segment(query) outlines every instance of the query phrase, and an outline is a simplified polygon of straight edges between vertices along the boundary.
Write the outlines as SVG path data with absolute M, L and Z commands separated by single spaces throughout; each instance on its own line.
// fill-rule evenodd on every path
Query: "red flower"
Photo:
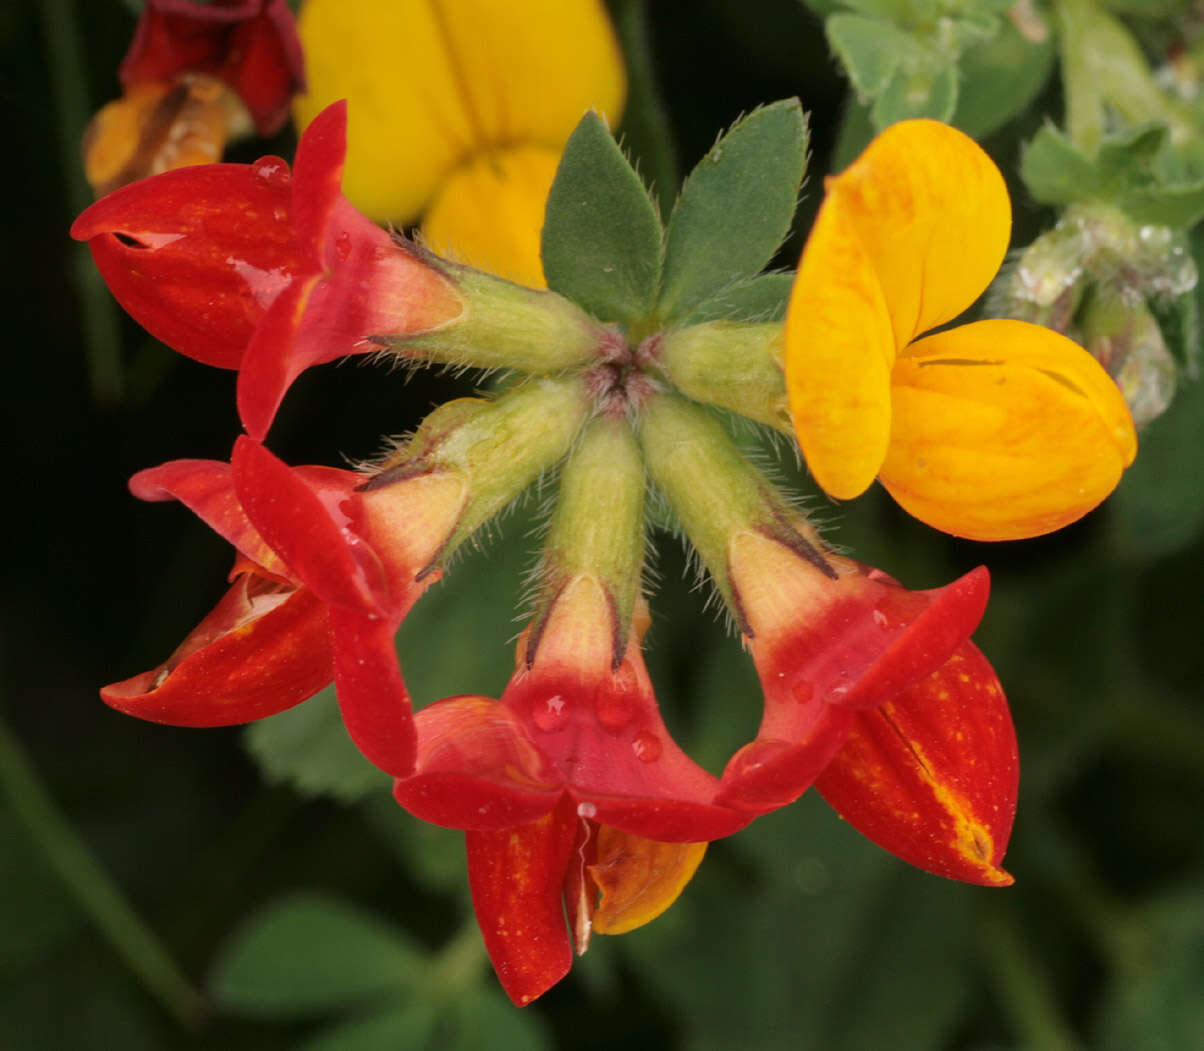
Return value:
M 817 561 L 766 535 L 748 531 L 735 537 L 729 551 L 731 578 L 748 623 L 748 641 L 765 693 L 765 714 L 756 740 L 739 751 L 727 764 L 717 802 L 761 813 L 786 805 L 814 783 L 837 810 L 868 837 L 915 865 L 946 876 L 994 886 L 1013 882 L 1000 867 L 1015 810 L 1018 776 L 1016 741 L 1004 695 L 988 662 L 968 639 L 984 612 L 990 583 L 982 567 L 941 589 L 910 592 L 881 572 L 829 555 Z
M 357 212 L 339 191 L 346 141 L 346 106 L 338 102 L 318 117 L 301 138 L 292 175 L 283 159 L 265 158 L 252 165 L 204 165 L 168 172 L 117 190 L 86 210 L 74 223 L 71 236 L 88 241 L 98 268 L 121 305 L 153 335 L 185 355 L 218 367 L 239 369 L 238 402 L 241 418 L 251 436 L 262 440 L 289 385 L 305 368 L 350 354 L 375 352 L 374 336 L 412 334 L 442 327 L 460 318 L 465 306 L 453 284 L 408 242 L 390 235 Z
M 189 0 L 148 0 L 136 27 L 135 35 L 118 71 L 123 87 L 145 81 L 173 81 L 184 73 L 210 74 L 232 87 L 247 108 L 260 135 L 272 135 L 286 122 L 292 97 L 305 89 L 303 53 L 291 12 L 284 0 L 215 0 L 210 4 Z
M 473 900 L 487 947 L 506 992 L 518 1003 L 529 1002 L 566 974 L 572 956 L 564 915 L 565 888 L 580 943 L 593 910 L 581 893 L 583 874 L 584 843 L 599 825 L 660 843 L 697 843 L 721 838 L 747 825 L 753 815 L 715 803 L 720 781 L 692 762 L 671 738 L 660 716 L 639 648 L 639 627 L 617 651 L 613 615 L 606 589 L 592 576 L 577 576 L 562 589 L 536 638 L 531 632 L 519 645 L 517 669 L 499 701 L 475 696 L 445 698 L 417 713 L 418 757 L 414 774 L 395 782 L 395 796 L 406 810 L 433 824 L 466 830 Z
M 176 461 L 135 475 L 130 488 L 143 499 L 180 499 L 239 550 L 232 590 L 162 667 L 101 690 L 104 700 L 122 711 L 159 722 L 195 726 L 239 723 L 269 715 L 299 703 L 334 679 L 346 730 L 369 760 L 393 775 L 411 772 L 416 738 L 407 695 L 392 640 L 397 628 L 417 598 L 438 576 L 429 566 L 459 515 L 464 490 L 458 480 L 419 476 L 365 493 L 358 489 L 365 479 L 351 472 L 319 467 L 289 468 L 256 442 L 240 438 L 230 465 L 209 461 Z
M 227 140 L 257 131 L 261 135 L 273 135 L 286 121 L 292 96 L 305 89 L 302 52 L 291 13 L 283 0 L 218 0 L 210 4 L 178 0 L 148 0 L 119 71 L 123 97 L 104 106 L 90 121 L 82 142 L 85 174 L 98 197 L 141 178 L 182 167 L 219 161 Z

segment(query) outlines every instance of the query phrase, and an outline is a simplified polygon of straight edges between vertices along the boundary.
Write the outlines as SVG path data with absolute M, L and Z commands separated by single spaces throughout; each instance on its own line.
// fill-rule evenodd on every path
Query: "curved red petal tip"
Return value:
M 246 576 L 237 581 L 218 605 L 187 638 L 163 666 L 101 689 L 101 698 L 113 708 L 145 720 L 177 726 L 204 727 L 241 724 L 284 711 L 315 694 L 332 680 L 334 670 L 326 608 L 307 590 L 287 592 Z
M 418 740 L 418 755 L 414 775 L 397 781 L 393 792 L 400 805 L 419 819 L 444 827 L 472 830 L 501 829 L 530 822 L 550 812 L 564 794 L 564 780 L 532 742 L 528 733 L 509 710 L 491 698 L 463 696 L 444 699 L 424 708 L 415 718 Z
M 534 822 L 505 830 L 466 832 L 468 876 L 476 915 L 491 962 L 506 993 L 517 1006 L 526 1006 L 561 980 L 571 968 L 572 950 L 564 912 L 563 889 L 573 856 L 579 820 L 574 805 L 565 798 L 554 812 Z
M 1015 812 L 1018 787 L 1018 760 L 1016 739 L 1004 693 L 988 661 L 972 643 L 966 641 L 940 669 L 875 710 L 855 713 L 854 727 L 844 747 L 822 773 L 815 785 L 832 807 L 872 841 L 918 867 L 946 877 L 989 886 L 1007 886 L 1014 880 L 1001 866 Z
M 890 641 L 889 648 L 844 695 L 832 698 L 832 702 L 852 709 L 875 706 L 939 668 L 969 637 L 978 626 L 986 609 L 990 588 L 989 572 L 981 565 L 947 586 L 924 592 L 910 592 L 898 586 L 884 584 L 872 614 L 873 622 Z M 917 598 L 925 604 L 916 615 Z M 899 625 L 906 625 L 894 637 L 890 637 Z
M 346 517 L 344 505 L 354 501 L 356 495 L 347 491 L 341 503 L 325 498 L 339 494 L 322 493 L 256 441 L 241 435 L 236 442 L 231 463 L 235 491 L 253 526 L 292 571 L 326 603 L 371 616 L 386 616 L 405 596 L 390 599 L 380 563 Z
M 299 140 L 294 162 L 294 208 L 298 241 L 307 264 L 314 269 L 323 267 L 322 252 L 325 231 L 341 192 L 341 181 L 346 152 L 347 106 L 346 99 L 330 105 L 320 112 L 306 129 Z
M 182 168 L 138 181 L 108 194 L 83 212 L 71 227 L 72 237 L 88 241 L 93 258 L 110 291 L 126 311 L 151 334 L 179 352 L 204 363 L 223 368 L 239 368 L 245 348 L 270 305 L 299 272 L 299 260 L 291 215 L 292 197 L 288 164 L 277 158 L 265 158 L 253 165 L 215 164 Z
M 375 766 L 396 778 L 405 778 L 413 772 L 417 753 L 417 736 L 408 693 L 401 675 L 394 642 L 397 623 L 332 606 L 329 611 L 333 643 L 336 693 L 345 728 L 361 753 Z
M 293 281 L 272 303 L 248 343 L 240 365 L 236 396 L 240 419 L 250 437 L 258 441 L 264 440 L 287 391 L 295 379 L 311 363 L 298 360 L 296 353 L 297 337 L 309 298 L 319 279 L 316 274 L 306 279 Z

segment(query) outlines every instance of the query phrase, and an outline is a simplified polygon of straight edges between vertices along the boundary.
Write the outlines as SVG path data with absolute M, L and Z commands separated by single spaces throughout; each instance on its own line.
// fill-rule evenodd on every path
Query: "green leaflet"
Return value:
M 573 300 L 600 320 L 626 323 L 646 317 L 652 308 L 659 279 L 663 229 L 657 212 L 641 179 L 631 167 L 601 118 L 593 112 L 586 114 L 568 140 L 547 203 L 540 251 L 549 288 Z
M 805 171 L 808 135 L 805 117 L 798 101 L 791 98 L 759 109 L 737 122 L 695 167 L 684 185 L 668 226 L 658 315 L 667 322 L 690 316 L 701 303 L 723 301 L 724 293 L 759 272 L 770 261 L 788 233 Z M 773 304 L 754 304 L 759 313 Z
M 266 1017 L 300 1017 L 317 1015 L 396 992 L 417 982 L 423 973 L 426 954 L 401 932 L 391 928 L 377 917 L 336 899 L 312 894 L 302 894 L 276 900 L 252 916 L 224 947 L 213 974 L 212 987 L 217 1002 L 229 1011 Z

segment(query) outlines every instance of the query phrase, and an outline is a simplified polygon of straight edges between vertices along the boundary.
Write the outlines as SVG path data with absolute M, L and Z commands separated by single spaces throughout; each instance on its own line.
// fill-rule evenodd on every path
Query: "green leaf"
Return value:
M 1162 225 L 1183 229 L 1193 226 L 1204 216 L 1204 180 L 1187 184 L 1135 188 L 1118 195 L 1117 204 L 1137 222 Z
M 344 729 L 332 685 L 316 696 L 291 709 L 251 724 L 244 733 L 244 744 L 269 782 L 288 783 L 305 795 L 329 795 L 345 802 L 354 801 L 374 792 L 387 792 L 391 779 L 363 758 Z
M 1166 413 L 1152 422 L 1140 435 L 1137 459 L 1126 472 L 1116 493 L 1109 501 L 1114 547 L 1124 556 L 1144 563 L 1174 554 L 1193 543 L 1204 526 L 1204 487 L 1199 483 L 1198 453 L 1204 446 L 1204 383 L 1180 379 L 1177 395 Z
M 223 948 L 210 983 L 219 1005 L 233 1012 L 268 1017 L 300 1017 L 325 1013 L 341 1007 L 390 994 L 401 994 L 423 976 L 427 955 L 404 935 L 370 914 L 341 901 L 321 895 L 303 894 L 275 901 L 253 915 Z
M 715 320 L 758 322 L 779 321 L 784 319 L 795 276 L 794 271 L 762 274 L 724 288 L 694 307 L 683 323 L 692 325 Z
M 972 137 L 980 139 L 994 131 L 1023 110 L 1035 97 L 1049 78 L 1055 59 L 1053 35 L 1038 43 L 1025 39 L 1008 19 L 1001 19 L 996 36 L 966 49 L 959 59 L 960 83 L 953 123 Z
M 568 140 L 547 201 L 540 254 L 549 288 L 573 300 L 602 321 L 629 322 L 649 315 L 658 285 L 663 231 L 657 211 L 642 182 L 625 157 L 601 118 L 593 112 L 586 114 Z
M 951 119 L 956 106 L 958 90 L 957 66 L 950 64 L 935 69 L 897 70 L 875 102 L 871 112 L 875 124 L 879 130 L 899 121 L 917 118 L 927 118 L 947 122 Z
M 805 116 L 798 100 L 786 100 L 761 108 L 736 123 L 695 167 L 686 182 L 669 222 L 658 314 L 668 321 L 685 315 L 703 301 L 743 279 L 752 277 L 768 264 L 789 231 L 806 166 L 808 136 Z
M 827 19 L 825 26 L 830 46 L 842 63 L 858 95 L 866 99 L 876 98 L 882 93 L 898 67 L 903 53 L 916 48 L 916 42 L 910 34 L 889 22 L 859 15 L 837 14 Z
M 431 1005 L 418 1000 L 403 1007 L 357 1016 L 348 1021 L 323 1029 L 315 1036 L 296 1046 L 292 1051 L 416 1051 L 434 1046 L 431 1040 L 437 1017 L 437 1010 Z
M 1064 205 L 1097 193 L 1099 181 L 1095 165 L 1056 126 L 1045 124 L 1023 150 L 1020 168 L 1021 177 L 1033 198 L 1041 203 Z

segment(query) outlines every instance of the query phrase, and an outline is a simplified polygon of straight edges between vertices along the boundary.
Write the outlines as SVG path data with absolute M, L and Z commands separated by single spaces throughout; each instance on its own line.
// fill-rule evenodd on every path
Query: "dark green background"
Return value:
M 421 828 L 381 795 L 351 806 L 265 784 L 238 731 L 156 728 L 108 710 L 96 687 L 159 663 L 221 594 L 230 552 L 181 508 L 137 504 L 124 487 L 130 473 L 173 457 L 226 457 L 237 431 L 232 376 L 172 355 L 114 309 L 66 227 L 86 201 L 75 148 L 88 114 L 116 93 L 115 70 L 132 28 L 131 6 L 115 0 L 30 0 L 0 5 L 0 126 L 4 135 L 4 442 L 7 483 L 0 770 L 0 1047 L 19 1049 L 298 1048 L 360 1007 L 304 1018 L 239 1012 L 219 960 L 233 933 L 281 897 L 304 892 L 344 900 L 406 936 L 415 959 L 435 958 L 468 920 L 457 834 Z M 837 540 L 914 587 L 934 586 L 984 561 L 993 572 L 994 597 L 977 640 L 996 665 L 1012 703 L 1023 755 L 1020 809 L 1007 865 L 1018 883 L 1008 891 L 963 887 L 913 870 L 863 841 L 812 796 L 714 848 L 682 900 L 656 924 L 620 939 L 600 939 L 570 977 L 513 1024 L 470 937 L 459 987 L 433 1035 L 374 1046 L 762 1048 L 821 1049 L 1185 1049 L 1204 1045 L 1204 649 L 1201 639 L 1204 396 L 1189 382 L 1109 505 L 1054 538 L 988 547 L 949 540 L 906 518 L 878 492 L 838 511 L 817 505 Z M 817 23 L 796 0 L 654 5 L 651 46 L 679 165 L 688 167 L 740 113 L 761 102 L 797 94 L 812 113 L 814 154 L 800 222 L 814 210 L 846 92 Z M 750 666 L 697 591 L 673 539 L 661 536 L 649 662 L 670 724 L 686 746 L 713 769 L 756 726 L 759 698 Z M 512 520 L 503 540 L 458 564 L 402 635 L 406 670 L 420 702 L 449 691 L 501 689 L 509 659 L 512 606 L 533 540 Z M 352 364 L 311 370 L 295 386 L 273 431 L 273 448 L 292 463 L 371 455 L 382 433 L 408 430 L 435 403 L 471 389 L 471 378 L 397 374 Z M 80 866 L 44 850 L 57 828 L 37 807 L 44 795 L 211 1005 L 202 1023 L 183 1026 L 129 969 L 59 876 Z M 986 143 L 1005 166 L 1041 119 L 1036 108 Z M 423 1006 L 403 975 L 364 1005 Z M 1018 245 L 1052 220 L 1016 194 Z M 656 171 L 655 136 L 632 127 L 630 141 Z M 235 154 L 247 161 L 268 148 L 254 143 Z M 1058 117 L 1056 88 L 1040 104 Z M 323 943 L 320 956 L 358 950 Z

